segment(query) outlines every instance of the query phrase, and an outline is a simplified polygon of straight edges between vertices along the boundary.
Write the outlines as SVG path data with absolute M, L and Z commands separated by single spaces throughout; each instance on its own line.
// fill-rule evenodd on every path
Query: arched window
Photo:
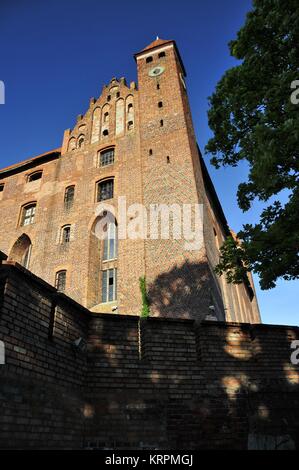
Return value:
M 128 113 L 132 112 L 133 110 L 133 105 L 134 104 L 130 103 L 128 105 Z
M 108 122 L 109 118 L 109 114 L 110 113 L 106 112 L 104 114 L 104 119 L 103 120 L 104 122 Z
M 82 148 L 84 147 L 85 139 L 83 135 L 81 135 L 80 137 L 79 135 L 78 142 L 78 148 Z
M 22 234 L 17 240 L 14 244 L 9 255 L 9 259 L 19 263 L 27 269 L 29 269 L 30 259 L 32 247 L 32 244 L 30 239 L 26 234 Z
M 36 181 L 42 178 L 42 170 L 41 170 L 34 172 L 29 175 L 28 174 L 27 181 L 27 182 L 31 182 Z
M 73 136 L 72 138 L 70 138 L 68 146 L 68 151 L 71 151 L 76 149 L 76 140 Z
M 113 221 L 109 221 L 105 227 L 105 237 L 103 247 L 103 261 L 113 260 L 117 258 L 118 241 L 117 234 L 117 226 L 115 222 Z
M 73 206 L 75 191 L 75 186 L 70 186 L 65 189 L 64 203 L 65 209 L 68 210 Z
M 26 226 L 31 224 L 34 223 L 36 210 L 36 203 L 32 203 L 25 205 L 22 209 L 21 224 L 22 226 Z
M 65 225 L 67 226 L 62 227 L 61 234 L 61 244 L 68 244 L 70 242 L 71 234 L 71 226 L 69 225 Z
M 132 130 L 134 126 L 133 121 L 129 121 L 127 127 L 128 130 Z
M 112 179 L 109 179 L 102 181 L 97 184 L 97 200 L 98 202 L 109 199 L 112 199 L 114 194 L 114 180 Z
M 56 273 L 55 280 L 55 286 L 58 291 L 63 292 L 65 291 L 66 287 L 66 277 L 67 271 L 65 270 L 61 270 Z

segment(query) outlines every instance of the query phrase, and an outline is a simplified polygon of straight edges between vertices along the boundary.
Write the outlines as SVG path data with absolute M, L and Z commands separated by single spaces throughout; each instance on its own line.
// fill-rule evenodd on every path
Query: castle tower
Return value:
M 240 285 L 228 285 L 224 278 L 217 278 L 213 270 L 219 259 L 219 248 L 230 231 L 214 188 L 197 145 L 193 127 L 185 80 L 186 72 L 175 41 L 158 39 L 135 55 L 138 75 L 138 86 L 133 82 L 128 86 L 124 78 L 112 78 L 109 84 L 104 86 L 99 97 L 91 99 L 87 111 L 79 115 L 74 127 L 65 131 L 61 148 L 41 155 L 0 171 L 0 215 L 6 222 L 6 232 L 0 234 L 0 249 L 7 254 L 10 260 L 17 262 L 94 312 L 139 315 L 141 307 L 140 277 L 146 277 L 152 315 L 179 318 L 214 319 L 253 322 L 260 321 L 253 283 L 250 276 Z M 122 221 L 118 212 L 120 198 L 125 198 L 127 223 L 136 226 L 138 217 L 134 212 L 136 205 L 144 209 L 146 216 L 145 237 L 120 236 Z M 96 230 L 106 214 L 111 215 L 115 210 L 117 215 L 106 223 L 107 241 L 100 240 Z M 102 204 L 109 205 L 110 209 L 102 210 Z

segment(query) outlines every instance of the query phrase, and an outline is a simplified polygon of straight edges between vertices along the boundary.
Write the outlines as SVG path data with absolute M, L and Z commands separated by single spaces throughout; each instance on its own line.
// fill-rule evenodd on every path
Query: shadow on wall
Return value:
M 220 295 L 216 293 L 213 284 L 212 276 L 206 262 L 200 263 L 193 263 L 186 261 L 180 266 L 176 265 L 173 269 L 157 276 L 155 280 L 148 285 L 148 294 L 152 316 L 171 317 L 202 320 L 210 313 L 209 306 L 216 303 L 218 312 L 216 312 L 218 319 L 224 319 L 224 307 Z M 217 297 L 217 302 L 214 301 Z
M 299 329 L 265 325 L 233 324 L 229 325 L 217 322 L 204 322 L 200 325 L 191 322 L 150 318 L 141 322 L 141 359 L 138 361 L 138 335 L 136 319 L 113 325 L 105 322 L 95 327 L 93 339 L 96 343 L 89 350 L 90 371 L 87 410 L 92 410 L 86 418 L 85 446 L 95 448 L 126 449 L 133 448 L 176 449 L 299 449 L 299 369 L 290 363 L 291 341 L 299 338 Z

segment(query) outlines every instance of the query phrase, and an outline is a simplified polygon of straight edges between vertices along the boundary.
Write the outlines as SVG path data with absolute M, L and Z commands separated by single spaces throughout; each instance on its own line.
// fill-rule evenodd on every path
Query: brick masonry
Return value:
M 12 261 L 21 262 L 29 243 L 32 247 L 29 263 L 30 271 L 54 286 L 56 272 L 66 270 L 66 294 L 87 308 L 100 313 L 111 313 L 116 306 L 119 314 L 138 315 L 141 309 L 139 278 L 145 275 L 148 283 L 152 314 L 158 317 L 194 318 L 203 319 L 210 313 L 209 307 L 213 304 L 215 316 L 221 320 L 255 323 L 261 322 L 256 297 L 248 294 L 248 287 L 254 295 L 254 286 L 250 276 L 247 284 L 228 285 L 224 278 L 216 277 L 213 270 L 219 259 L 219 248 L 230 231 L 196 143 L 187 93 L 184 83 L 185 71 L 175 42 L 158 40 L 136 55 L 138 86 L 133 81 L 128 85 L 124 78 L 114 78 L 103 88 L 99 97 L 91 99 L 86 113 L 79 115 L 73 128 L 65 131 L 61 148 L 52 151 L 0 171 L 0 214 L 5 223 L 5 231 L 0 231 L 0 248 Z M 97 182 L 114 177 L 114 197 L 105 202 L 117 209 L 118 196 L 126 197 L 127 207 L 136 203 L 144 205 L 147 210 L 154 204 L 203 205 L 203 242 L 200 249 L 190 251 L 185 248 L 184 240 L 125 239 L 119 240 L 118 259 L 110 263 L 112 267 L 117 267 L 117 299 L 113 302 L 102 302 L 101 291 L 102 271 L 109 265 L 103 261 L 102 247 L 93 230 L 98 220 L 96 190 Z M 36 202 L 36 213 L 33 223 L 23 226 L 21 216 L 24 205 Z M 115 152 L 114 163 L 106 166 L 99 166 L 99 152 L 112 148 Z M 72 207 L 66 208 L 64 204 L 65 189 L 74 185 L 75 195 Z M 62 244 L 61 231 L 66 224 L 71 226 L 70 243 Z M 34 182 L 27 179 L 35 171 L 42 171 L 42 178 Z M 164 73 L 153 77 L 148 74 L 157 67 L 164 67 Z M 136 223 L 136 214 L 130 213 L 127 221 L 132 224 Z
M 299 338 L 299 329 L 295 327 L 214 322 L 199 323 L 189 319 L 151 318 L 143 320 L 133 315 L 93 314 L 19 265 L 4 261 L 0 267 L 1 308 L 0 319 L 0 339 L 6 345 L 6 365 L 0 365 L 0 449 L 46 449 L 117 448 L 194 449 L 299 448 L 299 369 L 290 362 L 290 341 Z M 83 338 L 87 346 L 81 350 L 74 348 L 73 343 L 79 337 Z

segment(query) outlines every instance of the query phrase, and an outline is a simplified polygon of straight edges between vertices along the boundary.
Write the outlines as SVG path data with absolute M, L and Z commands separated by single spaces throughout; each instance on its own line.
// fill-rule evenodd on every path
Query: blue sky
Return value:
M 187 72 L 187 85 L 197 138 L 202 151 L 211 133 L 207 121 L 208 97 L 225 70 L 236 63 L 229 55 L 227 44 L 235 35 L 244 22 L 246 13 L 251 7 L 251 0 L 152 0 L 148 2 L 133 0 L 129 1 L 73 0 L 0 0 L 0 79 L 6 83 L 6 104 L 0 106 L 0 167 L 5 166 L 60 146 L 64 129 L 74 126 L 76 115 L 86 112 L 90 97 L 98 97 L 104 84 L 108 83 L 113 76 L 120 77 L 125 76 L 127 81 L 136 80 L 136 69 L 133 55 L 154 40 L 157 35 L 164 39 L 175 39 L 180 50 Z M 209 165 L 209 157 L 205 156 L 206 161 L 230 226 L 236 231 L 240 230 L 243 222 L 256 222 L 261 206 L 258 202 L 251 211 L 245 214 L 238 208 L 235 197 L 238 183 L 246 179 L 246 166 L 216 170 Z M 280 281 L 275 289 L 261 292 L 255 277 L 259 302 L 263 323 L 298 324 L 297 283 Z

